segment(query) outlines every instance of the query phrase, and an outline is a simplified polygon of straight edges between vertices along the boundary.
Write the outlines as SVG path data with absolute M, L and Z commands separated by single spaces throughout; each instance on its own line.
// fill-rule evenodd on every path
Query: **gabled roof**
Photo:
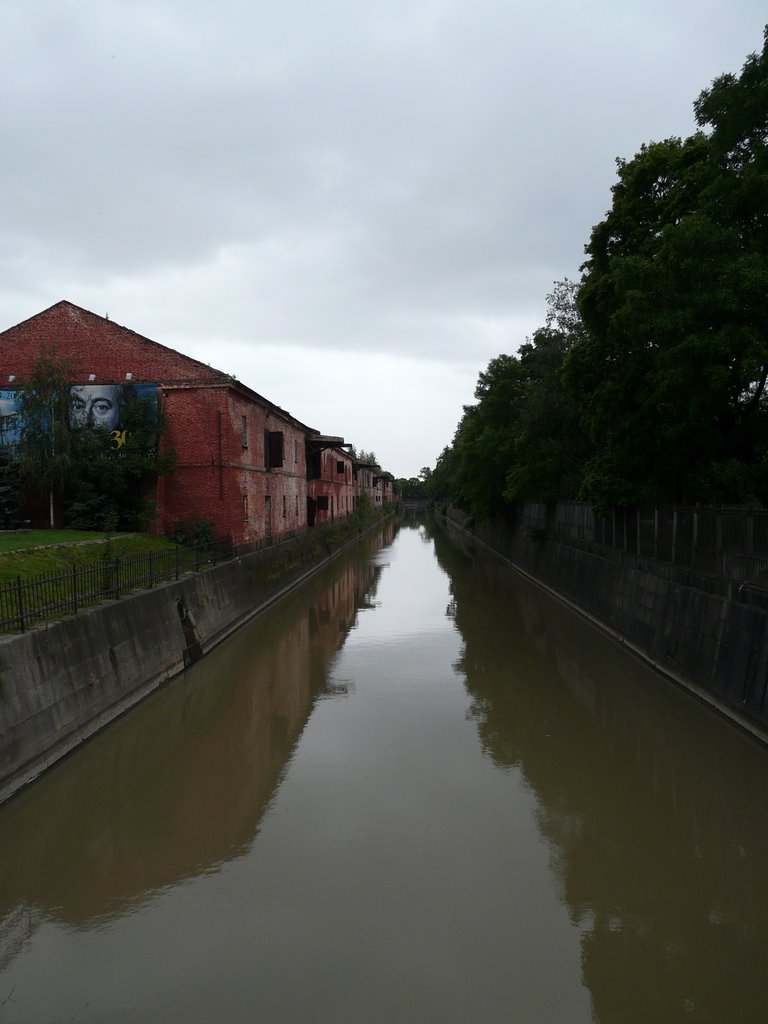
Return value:
M 29 338 L 37 331 L 67 336 L 71 339 L 81 336 L 89 341 L 97 339 L 106 343 L 112 342 L 121 347 L 143 349 L 147 357 L 166 358 L 170 353 L 189 368 L 190 379 L 216 380 L 223 383 L 230 379 L 229 375 L 202 362 L 159 343 L 115 322 L 107 316 L 103 317 L 66 300 L 61 300 L 44 310 L 0 333 L 0 352 L 14 339 Z M 80 357 L 87 360 L 87 352 Z
M 288 412 L 255 391 L 232 376 L 201 361 L 153 340 L 115 322 L 107 316 L 103 317 L 66 300 L 62 300 L 44 310 L 0 333 L 0 364 L 5 371 L 18 372 L 12 361 L 22 359 L 20 341 L 33 339 L 39 345 L 39 335 L 68 337 L 69 342 L 82 341 L 92 346 L 102 343 L 106 346 L 114 344 L 117 351 L 125 350 L 146 364 L 168 365 L 170 356 L 176 365 L 176 370 L 170 374 L 150 369 L 148 380 L 161 380 L 167 387 L 197 385 L 230 387 L 247 397 L 258 402 L 308 433 L 316 433 L 313 429 L 300 422 Z M 77 353 L 80 364 L 87 364 L 88 352 Z M 138 370 L 139 366 L 129 366 L 130 370 Z

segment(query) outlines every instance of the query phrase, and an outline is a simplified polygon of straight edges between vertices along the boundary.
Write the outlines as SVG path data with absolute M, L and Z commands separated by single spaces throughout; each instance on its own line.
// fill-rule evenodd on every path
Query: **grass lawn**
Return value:
M 18 576 L 25 580 L 43 573 L 67 571 L 73 565 L 99 561 L 107 552 L 109 557 L 120 557 L 127 554 L 176 548 L 175 542 L 167 539 L 146 534 L 125 534 L 109 535 L 101 533 L 67 530 L 31 530 L 22 532 L 0 533 L 0 586 L 15 582 Z
M 18 531 L 0 532 L 0 553 L 34 547 L 64 543 L 73 543 L 83 541 L 106 541 L 106 535 L 102 533 L 71 530 L 24 530 Z

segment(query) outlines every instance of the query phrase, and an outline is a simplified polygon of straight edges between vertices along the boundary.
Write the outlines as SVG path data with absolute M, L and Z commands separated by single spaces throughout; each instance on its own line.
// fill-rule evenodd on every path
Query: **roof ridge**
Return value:
M 76 304 L 66 299 L 62 299 L 43 310 L 8 328 L 0 334 L 16 329 L 61 307 L 66 308 L 102 322 L 129 334 L 143 342 L 173 353 L 205 369 L 210 373 L 223 379 L 230 380 L 234 379 L 231 375 L 187 354 L 148 337 L 111 319 L 107 316 L 103 316 Z

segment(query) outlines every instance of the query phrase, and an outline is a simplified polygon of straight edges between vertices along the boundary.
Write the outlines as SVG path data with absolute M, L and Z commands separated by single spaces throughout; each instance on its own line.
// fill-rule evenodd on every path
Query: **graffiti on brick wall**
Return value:
M 130 444 L 130 433 L 123 422 L 123 411 L 127 403 L 135 399 L 148 400 L 156 411 L 157 405 L 157 385 L 153 383 L 103 384 L 72 385 L 70 392 L 69 422 L 71 430 L 100 429 L 109 431 L 113 449 L 117 451 Z M 0 389 L 0 449 L 14 448 L 19 442 L 24 424 L 20 389 Z
M 118 450 L 130 444 L 130 433 L 125 427 L 122 417 L 123 410 L 127 403 L 136 399 L 150 401 L 155 409 L 157 404 L 157 384 L 137 383 L 139 384 L 101 384 L 73 385 L 70 390 L 70 426 L 72 430 L 91 429 L 102 429 L 110 432 L 113 449 Z
M 18 390 L 6 389 L 0 391 L 0 448 L 13 448 L 18 442 L 21 428 L 20 407 L 20 398 Z

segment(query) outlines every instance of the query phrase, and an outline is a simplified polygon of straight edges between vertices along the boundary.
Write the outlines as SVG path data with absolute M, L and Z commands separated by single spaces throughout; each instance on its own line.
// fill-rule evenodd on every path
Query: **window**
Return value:
M 336 466 L 337 473 L 342 474 L 344 473 L 344 462 L 337 459 Z
M 283 518 L 286 518 L 287 514 L 287 502 L 286 495 L 282 495 L 283 514 Z
M 265 466 L 268 468 L 279 468 L 283 466 L 284 462 L 284 433 L 281 431 L 265 431 Z
M 243 494 L 242 498 L 243 514 L 243 519 L 244 523 L 248 523 L 249 519 L 248 496 L 247 494 Z
M 241 415 L 241 431 L 242 447 L 248 449 L 247 424 L 247 419 L 245 415 Z
M 294 438 L 294 464 L 298 464 L 298 440 Z
M 298 506 L 298 495 L 296 495 L 295 498 L 295 514 L 297 518 L 299 513 Z
M 307 463 L 307 480 L 318 480 L 322 478 L 322 469 L 321 452 L 314 452 L 310 454 Z
M 329 508 L 329 499 L 327 495 L 319 495 L 316 500 L 317 502 L 317 509 L 320 510 L 327 511 Z

